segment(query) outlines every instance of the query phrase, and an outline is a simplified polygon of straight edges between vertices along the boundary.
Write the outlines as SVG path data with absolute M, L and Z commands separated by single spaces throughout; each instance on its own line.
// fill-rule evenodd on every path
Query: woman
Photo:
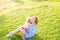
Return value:
M 38 23 L 38 19 L 35 15 L 34 17 L 28 17 L 24 25 L 22 26 L 21 26 L 14 31 L 10 32 L 7 36 L 6 34 L 7 37 L 11 37 L 16 34 L 20 32 L 22 32 L 23 36 L 22 35 L 23 40 L 27 40 L 24 38 L 29 38 L 34 36 L 36 33 L 37 27 L 36 26 Z

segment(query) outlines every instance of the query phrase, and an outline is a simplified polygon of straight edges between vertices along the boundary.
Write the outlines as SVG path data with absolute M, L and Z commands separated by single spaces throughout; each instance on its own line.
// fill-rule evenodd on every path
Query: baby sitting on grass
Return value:
M 22 35 L 23 40 L 27 40 L 25 39 L 28 38 L 33 37 L 36 33 L 36 29 L 37 29 L 36 25 L 38 24 L 38 18 L 35 16 L 31 17 L 28 17 L 24 25 L 11 32 L 7 35 L 5 36 L 10 37 L 11 37 L 16 34 L 20 32 L 24 35 Z

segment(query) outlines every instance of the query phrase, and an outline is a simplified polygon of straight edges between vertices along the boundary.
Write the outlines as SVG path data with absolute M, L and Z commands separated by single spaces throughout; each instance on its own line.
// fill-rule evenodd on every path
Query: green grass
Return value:
M 1 7 L 0 8 L 0 40 L 22 40 L 22 36 L 21 38 L 22 34 L 20 33 L 11 38 L 7 38 L 5 35 L 9 33 L 10 31 L 14 30 L 20 26 L 18 25 L 23 25 L 26 19 L 26 17 L 31 16 L 37 16 L 39 20 L 39 22 L 37 26 L 38 28 L 35 36 L 31 38 L 27 39 L 28 40 L 60 40 L 60 2 L 50 2 L 46 1 L 38 2 L 30 0 L 27 0 L 23 1 L 25 0 L 19 2 L 23 2 L 25 3 L 20 3 L 17 1 L 18 2 L 14 1 L 10 0 L 10 1 L 5 0 L 7 1 L 1 0 L 0 1 L 1 1 L 0 5 L 5 5 Z

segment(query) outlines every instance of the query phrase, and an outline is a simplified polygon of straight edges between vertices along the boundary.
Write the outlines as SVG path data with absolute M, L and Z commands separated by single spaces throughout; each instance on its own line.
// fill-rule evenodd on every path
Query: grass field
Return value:
M 45 1 L 35 0 L 21 0 L 23 1 L 19 0 L 0 0 L 0 40 L 22 40 L 21 34 L 22 35 L 21 33 L 20 33 L 11 38 L 7 38 L 5 35 L 9 33 L 10 31 L 14 30 L 20 26 L 18 25 L 23 25 L 26 19 L 26 17 L 31 16 L 37 16 L 39 20 L 39 22 L 37 26 L 38 28 L 35 36 L 31 38 L 27 39 L 28 40 L 60 40 L 60 1 L 59 3 L 60 0 L 54 0 L 56 1 L 52 0 Z

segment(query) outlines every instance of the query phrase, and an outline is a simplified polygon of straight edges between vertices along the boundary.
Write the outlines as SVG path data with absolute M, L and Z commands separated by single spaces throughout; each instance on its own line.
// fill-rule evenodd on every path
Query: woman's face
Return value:
M 31 22 L 35 24 L 35 19 L 36 21 L 35 17 L 32 17 L 31 20 Z

